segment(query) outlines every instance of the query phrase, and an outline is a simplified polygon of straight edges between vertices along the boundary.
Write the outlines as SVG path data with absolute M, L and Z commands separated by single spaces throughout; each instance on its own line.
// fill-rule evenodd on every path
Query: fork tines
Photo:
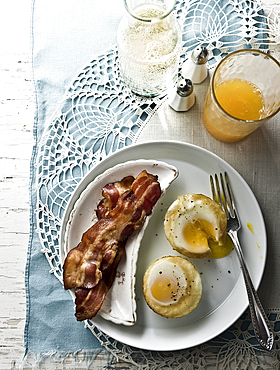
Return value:
M 224 177 L 222 173 L 220 173 L 220 181 L 217 174 L 215 174 L 215 183 L 212 175 L 210 175 L 210 179 L 212 194 L 212 198 L 218 203 L 220 203 L 227 217 L 227 218 L 231 217 L 233 218 L 237 216 L 236 210 L 234 202 L 233 195 L 228 176 L 227 172 L 224 172 Z

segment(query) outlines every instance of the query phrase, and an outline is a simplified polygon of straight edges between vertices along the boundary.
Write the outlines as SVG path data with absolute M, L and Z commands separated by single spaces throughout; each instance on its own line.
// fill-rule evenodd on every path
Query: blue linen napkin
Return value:
M 42 251 L 42 245 L 37 232 L 37 215 L 35 211 L 37 207 L 38 197 L 36 186 L 36 176 L 39 144 L 44 131 L 63 96 L 68 85 L 82 67 L 105 49 L 116 44 L 116 30 L 120 19 L 124 12 L 122 0 L 104 0 L 100 2 L 89 0 L 78 2 L 74 0 L 32 0 L 32 26 L 31 30 L 32 44 L 32 62 L 36 104 L 34 123 L 34 145 L 30 170 L 30 237 L 26 268 L 26 285 L 27 307 L 25 335 L 26 355 L 32 354 L 40 361 L 44 356 L 54 354 L 64 356 L 83 351 L 90 362 L 102 348 L 99 342 L 90 331 L 85 329 L 83 323 L 76 322 L 72 298 L 69 293 L 64 291 L 60 281 L 51 272 L 51 267 Z M 185 21 L 182 25 L 184 30 L 184 55 L 199 43 L 199 33 L 194 36 L 192 32 L 193 28 Z M 188 6 L 186 1 L 179 1 L 176 6 L 179 17 L 185 7 L 190 6 L 190 13 L 199 14 L 201 20 L 205 19 L 201 11 L 193 10 L 199 1 L 191 1 Z M 212 63 L 220 52 L 219 45 L 209 39 L 206 46 L 211 48 Z M 223 43 L 225 53 L 234 48 L 238 38 L 223 38 L 223 42 L 228 43 L 227 48 Z M 214 13 L 218 11 L 217 6 L 228 6 L 226 0 L 213 3 Z M 255 22 L 263 27 L 263 22 L 260 11 L 255 18 Z M 231 20 L 230 33 L 237 24 Z M 265 30 L 260 35 L 260 40 L 265 40 Z M 191 33 L 190 37 L 186 36 Z
M 75 318 L 73 312 L 73 302 L 68 292 L 64 291 L 59 280 L 49 273 L 50 267 L 45 257 L 41 251 L 40 241 L 35 231 L 31 240 L 32 244 L 28 254 L 28 260 L 26 272 L 26 293 L 28 298 L 27 303 L 27 319 L 25 331 L 25 345 L 27 350 L 42 356 L 47 353 L 50 354 L 59 352 L 67 354 L 79 351 L 84 351 L 87 356 L 97 354 L 101 348 L 99 341 L 87 330 L 84 329 L 83 323 L 78 323 Z M 31 225 L 35 225 L 34 219 Z
M 38 146 L 46 126 L 50 120 L 64 94 L 66 88 L 79 69 L 84 65 L 95 55 L 116 42 L 116 29 L 123 13 L 122 1 L 105 0 L 98 6 L 93 6 L 93 2 L 89 0 L 78 2 L 70 0 L 60 2 L 48 0 L 32 0 L 31 32 L 32 63 L 34 86 L 35 107 L 34 128 L 34 144 L 30 167 L 30 235 L 26 267 L 26 311 L 25 342 L 26 353 L 39 362 L 46 356 L 58 355 L 62 358 L 70 354 L 75 355 L 79 350 L 84 353 L 86 361 L 90 363 L 94 357 L 103 347 L 90 331 L 85 329 L 83 323 L 78 323 L 74 315 L 73 301 L 69 293 L 64 290 L 59 280 L 50 272 L 51 268 L 45 256 L 42 252 L 42 246 L 37 231 L 37 216 L 35 212 L 37 203 L 36 178 L 36 164 L 38 153 Z

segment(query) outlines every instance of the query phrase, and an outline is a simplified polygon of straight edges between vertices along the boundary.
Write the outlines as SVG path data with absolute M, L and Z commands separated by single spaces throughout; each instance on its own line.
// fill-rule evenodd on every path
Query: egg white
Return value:
M 162 316 L 168 318 L 178 318 L 187 315 L 196 307 L 200 300 L 202 292 L 202 285 L 200 276 L 194 265 L 185 258 L 177 256 L 166 256 L 155 261 L 150 265 L 145 274 L 143 280 L 143 294 L 148 305 L 153 311 Z M 166 299 L 162 300 L 155 295 L 153 291 L 153 286 L 162 276 L 165 279 L 174 279 L 175 283 L 167 300 Z
M 226 216 L 220 205 L 210 198 L 201 194 L 185 194 L 177 198 L 170 206 L 165 216 L 164 225 L 165 234 L 167 239 L 175 250 L 184 255 L 191 258 L 201 258 L 211 256 L 211 249 L 209 246 L 209 238 L 221 245 L 225 243 L 227 221 Z

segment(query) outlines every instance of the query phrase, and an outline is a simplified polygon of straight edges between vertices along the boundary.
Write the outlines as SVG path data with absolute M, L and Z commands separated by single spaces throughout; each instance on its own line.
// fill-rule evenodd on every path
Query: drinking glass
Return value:
M 215 139 L 225 142 L 235 142 L 242 139 L 254 131 L 280 111 L 280 64 L 275 58 L 259 50 L 251 49 L 241 49 L 233 52 L 227 55 L 218 65 L 215 70 L 211 79 L 210 84 L 206 98 L 203 113 L 203 122 L 206 129 Z M 234 105 L 234 99 L 238 98 L 244 87 L 240 85 L 240 80 L 253 87 L 261 97 L 262 101 L 262 105 L 259 112 L 254 112 L 258 118 L 240 118 L 240 114 L 246 114 L 246 106 L 232 107 L 235 111 L 229 113 L 220 103 L 217 92 L 222 85 L 227 83 L 230 90 L 231 97 L 227 101 Z M 237 82 L 240 86 L 234 90 L 228 82 Z M 251 97 L 244 103 L 248 104 L 252 104 Z
M 122 81 L 135 93 L 144 96 L 152 97 L 158 95 L 174 85 L 176 81 L 178 73 L 178 68 L 181 46 L 181 32 L 180 27 L 176 18 L 172 12 L 175 6 L 176 0 L 123 0 L 127 13 L 120 22 L 117 33 L 118 53 L 120 72 Z

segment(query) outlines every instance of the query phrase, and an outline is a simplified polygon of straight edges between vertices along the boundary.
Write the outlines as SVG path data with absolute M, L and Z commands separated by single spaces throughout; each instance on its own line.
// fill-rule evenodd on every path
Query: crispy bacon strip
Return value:
M 103 303 L 107 293 L 113 284 L 116 273 L 117 268 L 123 254 L 124 250 L 125 242 L 120 243 L 117 254 L 115 259 L 108 269 L 104 271 L 102 278 L 99 282 L 95 287 L 91 289 L 81 288 L 76 289 L 75 293 L 76 297 L 75 301 L 76 307 L 76 311 L 75 315 L 78 321 L 92 318 L 97 314 Z
M 102 278 L 93 289 L 81 288 L 76 289 L 75 293 L 76 297 L 75 301 L 76 307 L 76 311 L 75 315 L 78 321 L 80 321 L 93 318 L 99 311 L 105 299 L 107 293 L 113 284 L 117 268 L 124 252 L 125 242 L 119 243 L 119 245 L 116 256 L 113 262 L 109 267 L 105 269 L 107 255 L 105 255 L 102 262 L 101 269 L 103 271 Z M 130 190 L 135 177 L 130 176 L 124 178 L 120 181 L 108 184 L 103 188 L 102 192 L 103 198 L 98 205 L 96 212 L 98 220 L 104 218 L 116 205 L 119 198 L 125 191 Z
M 144 218 L 151 213 L 152 208 L 160 196 L 161 190 L 156 177 L 143 170 L 137 177 L 133 183 L 130 191 L 125 192 L 119 197 L 116 207 L 110 211 L 106 217 L 101 219 L 95 224 L 83 235 L 82 240 L 77 247 L 71 250 L 67 256 L 64 265 L 64 272 L 63 276 L 65 289 L 74 288 L 94 288 L 102 278 L 101 266 L 103 258 L 107 253 L 111 252 L 111 263 L 107 263 L 107 269 L 115 258 L 118 248 L 120 242 L 124 242 L 132 233 L 142 225 Z
M 102 194 L 103 198 L 98 205 L 97 208 L 96 212 L 98 220 L 102 219 L 103 218 L 108 215 L 108 214 L 116 205 L 121 194 L 122 195 L 126 190 L 131 190 L 132 184 L 134 182 L 135 178 L 132 176 L 128 176 L 119 181 L 112 183 L 107 184 L 102 190 Z
M 109 214 L 109 213 L 116 205 L 120 196 L 126 191 L 131 190 L 132 185 L 135 179 L 133 176 L 126 176 L 121 181 L 117 181 L 113 183 L 108 184 L 103 187 L 102 192 L 103 199 L 99 203 L 97 207 L 96 213 L 98 220 L 100 220 Z M 101 271 L 106 270 L 111 263 L 115 256 L 115 252 L 109 249 L 103 257 L 101 267 Z

